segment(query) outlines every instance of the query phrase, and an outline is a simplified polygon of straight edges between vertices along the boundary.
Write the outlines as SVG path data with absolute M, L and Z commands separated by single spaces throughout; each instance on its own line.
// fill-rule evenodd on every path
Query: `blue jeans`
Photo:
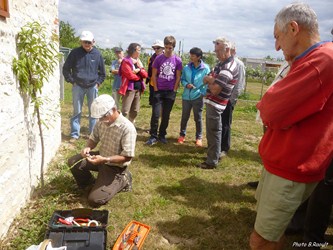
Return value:
M 93 129 L 96 122 L 96 119 L 92 118 L 91 116 L 91 112 L 90 108 L 93 101 L 97 96 L 98 94 L 98 90 L 96 86 L 95 86 L 88 88 L 83 88 L 76 84 L 73 84 L 72 90 L 73 112 L 73 116 L 72 116 L 70 121 L 71 125 L 71 137 L 74 138 L 79 138 L 80 134 L 80 123 L 82 111 L 82 108 L 84 100 L 85 95 L 87 96 L 89 113 L 89 133 L 91 133 Z
M 154 92 L 153 97 L 152 109 L 152 113 L 150 127 L 150 134 L 151 136 L 156 138 L 161 137 L 165 137 L 166 133 L 167 134 L 166 130 L 168 126 L 169 122 L 170 115 L 174 102 L 175 102 L 176 94 L 177 93 L 172 90 L 168 91 L 169 90 L 161 90 Z M 160 115 L 161 115 L 161 123 L 159 129 L 159 135 L 158 132 L 158 123 Z
M 222 116 L 223 110 L 221 110 L 217 109 L 212 106 L 207 104 L 206 107 L 206 134 L 208 146 L 206 163 L 210 165 L 216 166 L 218 163 L 221 150 L 221 146 L 222 124 Z
M 181 119 L 180 136 L 184 136 L 186 135 L 186 131 L 187 123 L 189 119 L 191 111 L 193 107 L 193 112 L 196 129 L 196 139 L 202 139 L 202 121 L 203 101 L 203 97 L 201 97 L 194 100 L 182 100 L 182 115 Z

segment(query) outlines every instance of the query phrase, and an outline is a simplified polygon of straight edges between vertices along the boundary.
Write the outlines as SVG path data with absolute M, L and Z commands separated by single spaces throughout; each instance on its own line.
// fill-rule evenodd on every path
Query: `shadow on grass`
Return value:
M 33 197 L 35 199 L 43 199 L 48 202 L 52 200 L 55 201 L 50 203 L 56 206 L 58 210 L 63 210 L 67 207 L 89 207 L 87 200 L 88 190 L 84 190 L 79 188 L 75 182 L 74 178 L 70 175 L 70 171 L 68 168 L 68 174 L 64 175 L 53 176 L 51 180 L 45 185 L 43 189 L 39 188 L 34 192 Z
M 254 197 L 245 195 L 243 193 L 244 186 L 230 186 L 223 183 L 218 183 L 208 182 L 194 176 L 182 180 L 178 186 L 161 186 L 157 189 L 160 194 L 166 198 L 182 205 L 184 210 L 189 209 L 198 211 L 198 216 L 194 216 L 192 211 L 190 216 L 184 212 L 177 221 L 165 221 L 157 223 L 160 233 L 168 240 L 170 244 L 176 244 L 182 249 L 248 249 L 248 237 L 251 233 L 255 217 L 255 211 L 249 208 L 249 203 L 255 203 Z
M 261 165 L 262 163 L 259 153 L 252 151 L 241 149 L 243 150 L 231 149 L 228 153 L 228 157 L 232 158 L 243 159 L 244 159 L 260 163 Z
M 177 143 L 177 139 L 172 138 L 168 139 L 168 144 L 163 144 L 159 142 L 152 146 L 144 145 L 146 140 L 149 138 L 148 136 L 138 135 L 137 143 L 142 143 L 145 148 L 147 149 L 146 152 L 141 152 L 139 156 L 140 160 L 144 165 L 149 167 L 156 168 L 164 166 L 172 166 L 176 168 L 181 167 L 194 166 L 202 161 L 207 155 L 207 148 L 203 147 L 201 148 L 195 147 L 194 140 L 193 143 L 188 141 L 182 145 Z M 262 164 L 261 158 L 258 153 L 248 150 L 237 150 L 231 149 L 228 154 L 228 158 L 232 159 L 236 162 L 245 161 L 249 161 L 256 162 Z
M 152 168 L 170 167 L 177 168 L 191 167 L 195 167 L 195 165 L 203 161 L 202 160 L 203 155 L 199 154 L 195 155 L 190 153 L 182 153 L 182 156 L 180 157 L 174 155 L 168 155 L 158 156 L 154 154 L 141 154 L 140 157 L 140 162 L 146 166 Z M 172 161 L 172 164 L 170 164 L 170 161 Z

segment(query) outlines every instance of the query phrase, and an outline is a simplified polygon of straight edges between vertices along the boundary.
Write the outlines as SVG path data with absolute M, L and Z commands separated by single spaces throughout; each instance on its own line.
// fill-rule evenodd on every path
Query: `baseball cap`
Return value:
M 160 40 L 155 40 L 155 41 L 152 46 L 153 47 L 160 47 L 164 48 L 164 43 Z
M 123 49 L 119 47 L 115 47 L 114 50 L 115 54 L 116 53 L 123 51 Z
M 98 119 L 102 117 L 107 114 L 107 112 L 111 110 L 114 107 L 115 103 L 114 99 L 109 95 L 105 94 L 103 94 L 94 99 L 94 100 L 91 106 L 91 117 L 94 118 Z
M 231 46 L 231 42 L 225 38 L 223 37 L 218 37 L 212 42 L 215 44 L 222 44 L 226 46 L 228 48 L 232 47 Z
M 81 35 L 80 36 L 80 40 L 83 41 L 88 41 L 93 42 L 94 38 L 93 34 L 91 33 L 93 32 L 87 31 L 82 31 Z

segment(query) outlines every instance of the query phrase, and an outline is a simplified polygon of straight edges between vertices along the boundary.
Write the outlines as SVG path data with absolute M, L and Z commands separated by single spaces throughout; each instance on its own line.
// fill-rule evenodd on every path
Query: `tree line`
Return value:
M 59 38 L 60 46 L 72 49 L 79 45 L 79 36 L 76 36 L 76 31 L 68 22 L 60 21 Z M 247 81 L 258 81 L 264 84 L 268 85 L 272 82 L 276 75 L 276 71 L 272 70 L 263 70 L 259 67 L 255 68 L 250 67 L 246 67 L 246 73 Z M 100 51 L 105 61 L 105 65 L 111 65 L 112 60 L 115 60 L 116 58 L 113 48 L 103 48 L 96 46 Z M 203 60 L 209 65 L 211 69 L 215 66 L 217 60 L 214 53 L 210 52 L 205 53 Z M 150 55 L 143 50 L 141 57 L 141 59 L 146 69 L 148 65 L 148 59 Z M 189 62 L 189 53 L 183 53 L 185 54 L 179 55 L 182 60 L 184 66 Z M 264 59 L 270 59 L 268 60 L 274 59 L 268 56 Z M 125 50 L 127 48 L 122 48 Z

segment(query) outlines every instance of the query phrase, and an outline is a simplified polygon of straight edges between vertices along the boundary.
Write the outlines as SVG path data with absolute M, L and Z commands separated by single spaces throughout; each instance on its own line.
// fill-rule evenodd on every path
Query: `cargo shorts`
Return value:
M 255 197 L 257 201 L 257 207 L 256 205 L 257 214 L 254 227 L 255 230 L 260 236 L 269 241 L 279 241 L 297 209 L 311 194 L 319 182 L 307 183 L 302 183 L 288 180 L 270 173 L 264 168 L 256 191 Z

